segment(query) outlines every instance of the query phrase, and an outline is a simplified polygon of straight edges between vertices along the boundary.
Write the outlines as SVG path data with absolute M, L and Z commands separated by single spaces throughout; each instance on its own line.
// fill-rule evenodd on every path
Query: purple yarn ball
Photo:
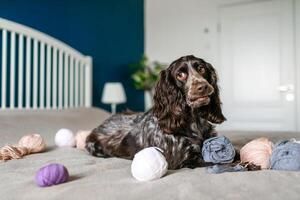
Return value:
M 64 165 L 53 163 L 55 164 L 49 164 L 45 166 L 38 170 L 38 171 L 35 178 L 37 185 L 41 187 L 45 187 L 55 185 L 66 182 L 69 178 L 69 174 L 68 171 Z

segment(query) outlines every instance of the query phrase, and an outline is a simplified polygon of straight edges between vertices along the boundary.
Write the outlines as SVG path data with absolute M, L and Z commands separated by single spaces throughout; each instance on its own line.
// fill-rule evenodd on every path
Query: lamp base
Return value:
M 117 104 L 113 103 L 112 105 L 111 103 L 111 112 L 112 114 L 116 114 L 116 108 Z

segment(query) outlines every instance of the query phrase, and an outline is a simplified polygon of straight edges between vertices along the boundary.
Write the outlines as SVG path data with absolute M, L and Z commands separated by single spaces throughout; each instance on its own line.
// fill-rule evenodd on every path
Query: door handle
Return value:
M 294 101 L 295 97 L 294 96 L 294 90 L 295 88 L 293 84 L 288 84 L 284 85 L 277 86 L 279 87 L 277 88 L 279 92 L 284 93 L 286 93 L 285 96 L 286 101 L 290 101 L 290 102 Z
M 294 85 L 292 84 L 287 84 L 285 85 L 281 85 L 277 87 L 278 91 L 281 92 L 293 92 L 294 90 Z

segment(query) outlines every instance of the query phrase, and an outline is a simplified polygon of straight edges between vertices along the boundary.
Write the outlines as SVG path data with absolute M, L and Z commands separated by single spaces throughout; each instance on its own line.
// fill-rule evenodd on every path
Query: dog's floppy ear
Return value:
M 202 117 L 213 123 L 215 123 L 219 124 L 225 121 L 226 119 L 223 114 L 222 112 L 221 105 L 222 104 L 220 98 L 218 83 L 218 77 L 215 70 L 211 64 L 210 63 L 206 63 L 206 65 L 208 73 L 208 82 L 213 86 L 214 90 L 214 92 L 211 97 L 211 101 L 209 105 L 207 106 L 206 107 Z
M 157 117 L 160 127 L 164 132 L 169 133 L 176 133 L 176 129 L 177 130 L 185 124 L 185 120 L 182 115 L 185 111 L 186 103 L 183 95 L 176 84 L 174 79 L 171 74 L 170 68 L 165 70 L 161 71 L 159 80 L 157 84 L 155 90 L 154 99 L 153 114 Z

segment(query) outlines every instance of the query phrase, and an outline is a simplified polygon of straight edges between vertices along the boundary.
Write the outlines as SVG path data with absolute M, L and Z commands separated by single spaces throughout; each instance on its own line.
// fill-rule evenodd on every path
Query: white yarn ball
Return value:
M 133 161 L 132 160 L 131 170 L 133 177 L 140 181 L 148 181 L 158 179 L 165 175 L 168 169 L 168 164 L 163 154 L 162 155 L 162 150 L 156 147 L 150 147 L 142 150 L 135 154 Z
M 74 147 L 76 142 L 75 143 L 75 138 L 73 132 L 71 130 L 67 129 L 63 129 L 65 128 L 61 129 L 56 133 L 55 138 L 55 144 L 60 147 L 66 147 L 64 146 L 70 147 Z

